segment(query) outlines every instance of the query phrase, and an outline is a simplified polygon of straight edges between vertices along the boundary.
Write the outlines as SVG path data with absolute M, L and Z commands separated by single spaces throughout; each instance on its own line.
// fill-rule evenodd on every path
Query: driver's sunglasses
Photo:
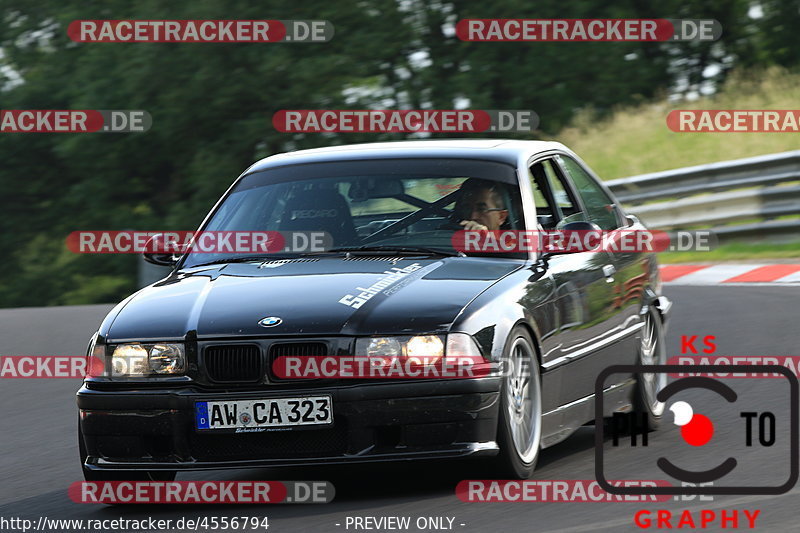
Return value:
M 467 206 L 459 210 L 459 214 L 470 214 L 474 212 L 478 212 L 480 214 L 484 214 L 489 212 L 500 211 L 505 211 L 505 208 L 489 208 L 485 206 L 477 206 L 475 207 Z

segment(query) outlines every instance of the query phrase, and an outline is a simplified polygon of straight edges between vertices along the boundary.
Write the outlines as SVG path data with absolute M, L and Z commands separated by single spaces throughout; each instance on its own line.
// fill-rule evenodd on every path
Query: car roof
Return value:
M 246 173 L 266 169 L 271 167 L 298 164 L 336 161 L 378 159 L 437 158 L 475 159 L 496 161 L 516 165 L 522 155 L 531 154 L 557 149 L 566 150 L 561 143 L 546 141 L 535 141 L 496 139 L 443 139 L 441 140 L 420 140 L 343 145 L 295 151 L 277 154 L 258 161 L 249 168 Z

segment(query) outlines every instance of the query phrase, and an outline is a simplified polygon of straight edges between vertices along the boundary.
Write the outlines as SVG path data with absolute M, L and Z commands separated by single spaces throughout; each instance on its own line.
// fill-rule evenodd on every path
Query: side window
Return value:
M 556 172 L 555 168 L 552 162 L 548 160 L 543 162 L 544 169 L 553 192 L 555 201 L 564 217 L 572 216 L 577 214 L 581 211 L 579 206 L 572 196 L 567 190 L 564 185 L 562 176 Z
M 537 216 L 552 216 L 556 214 L 550 204 L 549 189 L 542 165 L 542 163 L 537 163 L 529 168 L 529 178 L 533 195 L 534 203 L 537 212 Z
M 531 167 L 529 173 L 537 214 L 538 223 L 545 229 L 553 229 L 568 222 L 584 220 L 580 207 L 570 191 L 564 186 L 563 177 L 551 159 L 538 162 Z
M 568 174 L 583 202 L 589 220 L 597 225 L 603 230 L 610 230 L 618 228 L 618 222 L 616 206 L 614 202 L 595 180 L 575 161 L 569 157 L 557 156 L 559 161 Z

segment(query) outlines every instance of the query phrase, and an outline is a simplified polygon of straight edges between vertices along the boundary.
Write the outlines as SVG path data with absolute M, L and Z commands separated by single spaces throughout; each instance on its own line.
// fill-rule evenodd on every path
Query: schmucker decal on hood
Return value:
M 342 257 L 323 257 L 286 262 L 277 268 L 259 268 L 259 263 L 238 263 L 195 269 L 174 275 L 139 292 L 121 308 L 105 334 L 110 342 L 145 339 L 178 339 L 194 335 L 203 338 L 249 335 L 342 335 L 391 333 L 402 334 L 417 331 L 440 331 L 447 328 L 465 305 L 499 279 L 522 266 L 518 261 L 467 257 L 427 259 L 414 258 L 391 261 L 382 258 L 350 260 Z M 268 316 L 281 317 L 282 323 L 268 329 L 259 326 L 257 322 Z
M 400 268 L 394 267 L 384 272 L 385 276 L 366 288 L 356 287 L 355 289 L 360 292 L 356 295 L 348 294 L 339 300 L 339 303 L 358 309 L 365 303 L 379 293 L 390 287 L 411 274 L 418 271 L 423 268 L 421 264 L 415 263 L 406 267 Z M 430 265 L 428 269 L 434 268 L 438 265 Z M 383 294 L 390 294 L 386 290 Z

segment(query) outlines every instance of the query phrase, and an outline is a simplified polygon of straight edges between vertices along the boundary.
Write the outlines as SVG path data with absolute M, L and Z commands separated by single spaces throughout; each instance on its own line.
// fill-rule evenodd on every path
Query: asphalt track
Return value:
M 480 467 L 468 461 L 217 472 L 183 474 L 178 479 L 299 480 L 328 480 L 336 486 L 336 499 L 327 505 L 199 506 L 109 506 L 72 503 L 67 494 L 68 485 L 81 479 L 76 441 L 76 411 L 74 394 L 80 383 L 71 379 L 0 379 L 0 518 L 57 519 L 84 518 L 172 518 L 210 516 L 268 516 L 271 532 L 313 531 L 318 532 L 357 531 L 346 527 L 346 517 L 411 516 L 411 531 L 431 531 L 417 529 L 413 521 L 422 516 L 452 517 L 454 532 L 505 531 L 638 531 L 632 517 L 639 509 L 700 510 L 760 509 L 755 529 L 765 531 L 796 531 L 800 486 L 783 495 L 741 496 L 716 496 L 714 501 L 647 503 L 467 503 L 457 500 L 454 489 L 459 480 L 480 477 Z M 680 335 L 715 335 L 718 355 L 800 355 L 799 286 L 712 286 L 666 286 L 665 293 L 676 303 L 668 336 L 668 355 L 679 355 Z M 98 305 L 63 308 L 0 309 L 0 355 L 73 355 L 83 353 L 89 336 L 111 306 Z M 594 479 L 594 429 L 586 426 L 561 444 L 543 451 L 534 479 Z M 608 466 L 637 471 L 623 452 L 609 456 Z M 678 429 L 672 426 L 650 435 L 656 444 Z M 775 404 L 766 394 L 751 409 L 764 411 Z M 765 460 L 786 464 L 786 455 L 777 450 Z M 692 450 L 685 446 L 679 450 L 690 461 Z M 739 528 L 747 530 L 747 522 L 742 517 Z

